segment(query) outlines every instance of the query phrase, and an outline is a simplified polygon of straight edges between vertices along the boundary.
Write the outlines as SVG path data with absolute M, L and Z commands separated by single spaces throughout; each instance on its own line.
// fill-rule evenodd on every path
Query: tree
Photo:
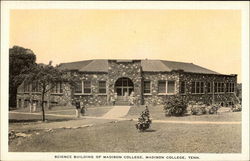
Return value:
M 27 71 L 27 69 L 34 65 L 36 60 L 36 56 L 33 52 L 32 50 L 17 46 L 13 46 L 13 48 L 10 48 L 9 51 L 9 103 L 10 107 L 16 107 L 16 100 L 17 90 L 18 86 L 23 82 L 23 80 L 18 78 L 20 78 L 20 75 L 24 74 L 25 71 Z
M 51 61 L 48 65 L 42 64 L 35 64 L 31 67 L 33 68 L 26 69 L 29 71 L 24 72 L 26 73 L 22 75 L 24 81 L 29 84 L 33 83 L 38 84 L 38 88 L 40 89 L 41 95 L 42 118 L 43 121 L 45 121 L 45 108 L 44 110 L 45 95 L 50 91 L 56 86 L 56 83 L 67 83 L 72 86 L 73 85 L 74 86 L 76 81 L 74 80 L 77 79 L 73 76 L 68 74 L 61 70 L 57 67 L 53 67 L 52 64 L 52 62 Z

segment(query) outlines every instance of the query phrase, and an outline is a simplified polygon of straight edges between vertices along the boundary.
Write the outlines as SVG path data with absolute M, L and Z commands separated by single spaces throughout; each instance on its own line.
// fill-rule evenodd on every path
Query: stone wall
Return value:
M 67 84 L 62 84 L 63 93 L 55 93 L 47 92 L 45 95 L 44 102 L 45 107 L 56 105 L 63 105 L 63 106 L 72 104 L 71 103 L 71 99 L 72 91 L 69 85 Z M 39 92 L 24 92 L 23 89 L 23 84 L 22 84 L 18 87 L 17 100 L 17 108 L 24 108 L 28 106 L 28 100 L 36 101 L 39 108 L 41 105 L 41 93 Z
M 208 93 L 207 90 L 207 86 L 208 82 L 211 82 L 213 85 L 213 82 L 218 82 L 229 83 L 227 82 L 235 83 L 235 90 L 236 92 L 237 76 L 235 75 L 230 76 L 226 75 L 220 75 L 204 74 L 184 73 L 180 73 L 180 81 L 185 81 L 186 83 L 186 93 L 182 95 L 186 100 L 202 101 L 202 102 L 206 103 L 211 104 L 213 99 L 215 103 L 223 103 L 223 105 L 224 105 L 230 102 L 237 102 L 237 100 L 234 94 L 235 93 L 222 92 L 224 93 L 214 93 L 214 96 L 211 91 L 211 93 Z M 204 87 L 205 85 L 205 94 L 192 94 L 191 91 L 191 86 L 192 81 L 201 81 L 205 82 Z
M 148 79 L 151 83 L 151 94 L 143 94 L 143 103 L 146 104 L 152 104 L 154 105 L 159 104 L 163 104 L 165 99 L 170 96 L 173 94 L 168 94 L 163 95 L 158 93 L 158 81 L 161 80 L 170 80 L 175 81 L 175 94 L 178 94 L 179 88 L 179 74 L 176 72 L 157 72 L 159 73 L 153 72 L 142 73 L 143 81 Z
M 107 105 L 111 104 L 110 99 L 114 95 L 115 89 L 115 82 L 120 78 L 125 77 L 131 79 L 133 83 L 134 87 L 134 93 L 137 101 L 135 102 L 138 104 L 163 104 L 165 100 L 172 96 L 173 94 L 158 94 L 158 80 L 171 80 L 175 81 L 175 90 L 174 95 L 179 95 L 180 95 L 187 101 L 201 101 L 205 103 L 211 103 L 213 99 L 218 103 L 224 103 L 233 102 L 237 101 L 233 93 L 226 93 L 226 92 L 217 94 L 207 93 L 206 87 L 208 82 L 225 82 L 223 83 L 231 82 L 235 82 L 235 90 L 236 92 L 237 76 L 235 75 L 230 76 L 226 75 L 198 74 L 190 73 L 185 73 L 181 71 L 163 72 L 142 72 L 140 60 L 124 61 L 108 60 L 108 73 L 76 73 L 81 81 L 90 80 L 91 82 L 91 94 L 83 94 L 75 93 L 72 87 L 67 84 L 63 84 L 63 93 L 58 94 L 52 93 L 47 93 L 45 99 L 47 107 L 49 104 L 66 105 L 70 105 L 72 98 L 80 98 L 85 104 L 98 106 L 99 105 Z M 41 99 L 41 94 L 37 93 L 23 93 L 23 86 L 21 85 L 18 89 L 17 99 L 17 103 L 19 107 L 25 107 L 25 100 L 29 100 L 30 97 L 40 103 Z M 205 94 L 192 94 L 191 91 L 192 81 L 201 81 L 205 82 Z M 150 80 L 151 82 L 151 94 L 143 94 L 143 81 Z M 106 94 L 100 94 L 98 90 L 98 81 L 106 81 Z M 181 81 L 186 82 L 186 94 L 180 94 L 180 89 L 179 85 Z
M 144 104 L 150 104 L 154 105 L 159 104 L 163 104 L 165 100 L 172 96 L 168 94 L 164 95 L 159 95 L 158 92 L 158 81 L 161 80 L 174 80 L 175 82 L 175 94 L 178 95 L 182 96 L 184 100 L 189 101 L 200 101 L 209 104 L 211 104 L 213 100 L 213 98 L 215 103 L 221 103 L 224 105 L 228 104 L 232 102 L 237 102 L 237 100 L 234 94 L 235 93 L 226 93 L 228 92 L 221 93 L 217 93 L 213 94 L 207 92 L 207 82 L 223 82 L 225 83 L 230 82 L 235 83 L 235 90 L 236 92 L 237 76 L 216 75 L 187 73 L 179 72 L 175 71 L 177 72 L 161 73 L 143 73 L 143 80 L 150 80 L 151 82 L 151 94 L 144 94 L 143 96 Z M 206 84 L 204 84 L 205 93 L 203 94 L 192 94 L 191 91 L 192 85 L 192 81 L 202 81 Z M 181 81 L 184 81 L 186 84 L 186 90 L 185 94 L 180 94 L 180 90 L 179 86 Z
M 89 94 L 80 94 L 76 93 L 74 94 L 74 98 L 80 98 L 87 106 L 98 105 L 105 105 L 109 104 L 108 95 L 109 82 L 108 75 L 107 73 L 77 73 L 81 81 L 87 80 L 91 81 L 91 93 Z M 101 94 L 99 93 L 98 82 L 100 81 L 106 81 L 106 94 Z
M 132 81 L 134 85 L 134 89 L 135 99 L 136 99 L 138 104 L 141 104 L 142 100 L 142 77 L 141 72 L 142 74 L 141 65 L 141 61 L 139 60 L 135 60 L 131 62 L 118 62 L 115 60 L 109 60 L 108 76 L 109 78 L 109 95 L 112 96 L 114 95 L 115 89 L 115 83 L 119 78 L 126 77 L 132 80 Z

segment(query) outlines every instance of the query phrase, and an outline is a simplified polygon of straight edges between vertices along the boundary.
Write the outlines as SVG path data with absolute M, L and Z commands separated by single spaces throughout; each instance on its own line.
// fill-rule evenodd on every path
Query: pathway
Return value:
M 120 118 L 126 115 L 128 112 L 131 106 L 114 106 L 111 110 L 101 117 L 104 118 L 110 119 L 113 118 Z

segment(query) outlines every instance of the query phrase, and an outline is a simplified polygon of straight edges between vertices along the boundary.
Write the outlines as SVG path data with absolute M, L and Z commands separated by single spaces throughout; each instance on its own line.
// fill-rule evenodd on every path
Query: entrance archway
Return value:
M 126 96 L 126 93 L 128 97 L 130 95 L 133 90 L 134 92 L 134 85 L 131 79 L 130 79 L 126 77 L 121 77 L 123 78 L 119 78 L 115 83 L 115 91 L 117 94 L 117 96 Z

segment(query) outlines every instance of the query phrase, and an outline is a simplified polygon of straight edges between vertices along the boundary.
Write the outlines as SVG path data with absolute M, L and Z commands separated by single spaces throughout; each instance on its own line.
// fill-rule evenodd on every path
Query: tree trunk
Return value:
M 44 103 L 44 97 L 45 93 L 43 91 L 42 93 L 42 97 L 41 102 L 42 100 L 41 104 L 42 108 L 42 121 L 45 122 L 45 116 Z

